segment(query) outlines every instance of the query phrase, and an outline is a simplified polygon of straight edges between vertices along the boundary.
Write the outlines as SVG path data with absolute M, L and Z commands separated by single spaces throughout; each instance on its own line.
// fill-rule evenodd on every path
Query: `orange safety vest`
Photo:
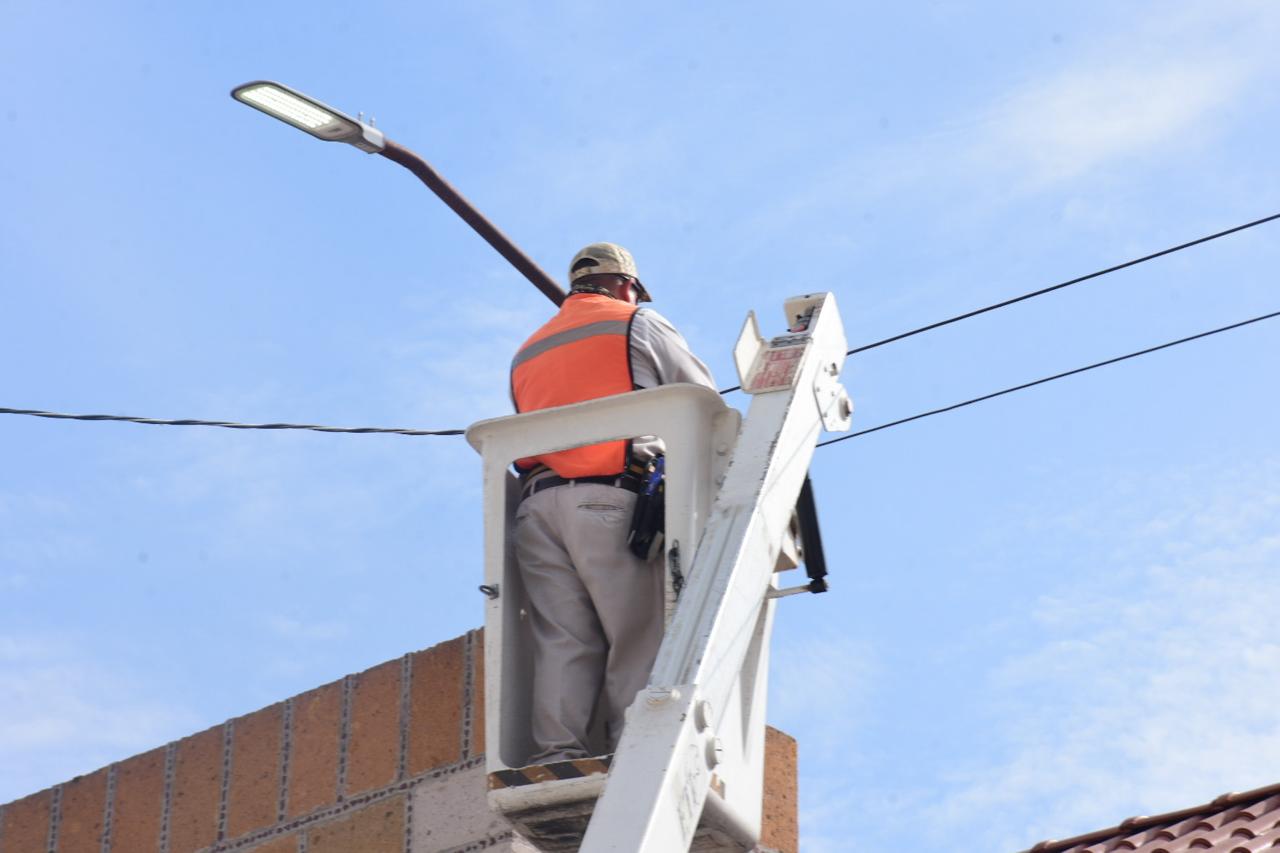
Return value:
M 558 314 L 526 340 L 512 361 L 511 376 L 512 397 L 518 413 L 566 405 L 635 390 L 630 362 L 630 328 L 637 306 L 599 294 L 579 293 L 568 296 Z M 541 462 L 565 478 L 612 475 L 624 472 L 629 460 L 630 440 L 618 440 L 517 460 L 517 467 L 528 470 Z

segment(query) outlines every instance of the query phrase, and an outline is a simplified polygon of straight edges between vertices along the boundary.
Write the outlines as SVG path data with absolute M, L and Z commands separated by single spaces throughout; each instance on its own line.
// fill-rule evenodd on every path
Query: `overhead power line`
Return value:
M 928 411 L 818 443 L 816 447 L 822 447 L 961 408 L 1043 384 L 1200 339 L 1280 316 L 1280 310 L 1250 319 L 1214 329 L 1120 356 L 987 394 L 944 407 Z
M 1279 219 L 1279 213 L 1208 235 L 1100 270 L 1065 281 L 913 329 L 848 350 L 846 355 L 856 354 L 1021 302 L 1130 267 Z M 736 385 L 719 392 L 724 394 L 739 390 L 742 386 Z
M 1174 246 L 1122 263 L 990 305 L 970 311 L 849 350 L 845 355 L 850 355 L 865 351 L 954 323 L 1099 277 L 1114 272 L 1270 222 L 1280 218 L 1279 213 Z
M 465 431 L 461 429 L 431 430 L 420 430 L 401 428 L 359 427 L 344 427 L 283 423 L 257 424 L 189 419 L 172 420 L 101 414 L 71 414 L 22 409 L 0 408 L 0 414 L 26 415 L 45 418 L 87 421 L 113 421 L 152 425 L 183 426 L 206 426 L 233 429 L 260 430 L 306 430 L 331 433 L 372 434 L 396 434 L 410 436 L 447 436 L 462 435 Z
M 0 414 L 26 415 L 45 418 L 90 421 L 113 421 L 152 425 L 187 426 L 209 426 L 233 429 L 268 430 L 307 430 L 320 432 L 362 434 L 397 434 L 409 436 L 451 436 L 465 434 L 463 429 L 421 430 L 398 428 L 361 427 L 356 428 L 284 423 L 257 424 L 189 419 L 171 420 L 102 414 L 82 415 L 0 407 Z M 1171 247 L 1119 264 L 879 340 L 847 351 L 846 355 L 856 354 L 1064 288 L 1266 223 L 1280 219 L 1280 213 L 1266 217 Z M 1038 384 L 1119 361 L 1275 316 L 1261 317 L 1076 370 L 929 412 L 822 443 L 819 447 L 985 400 Z M 741 386 L 734 386 L 719 391 L 724 394 L 739 390 Z
M 81 415 L 22 409 L 0 408 L 0 414 L 26 415 L 47 418 L 89 421 L 121 421 L 141 424 L 183 426 L 211 426 L 235 429 L 276 430 L 310 430 L 320 432 L 366 434 L 376 433 L 415 436 L 453 436 L 465 434 L 464 429 L 425 430 L 367 427 L 357 428 L 279 423 L 275 424 L 256 424 L 188 419 L 168 420 L 115 415 Z M 1067 377 L 1277 317 L 1280 311 L 1277 311 L 1092 364 L 984 395 L 944 407 L 924 412 L 819 443 L 818 448 L 964 407 Z

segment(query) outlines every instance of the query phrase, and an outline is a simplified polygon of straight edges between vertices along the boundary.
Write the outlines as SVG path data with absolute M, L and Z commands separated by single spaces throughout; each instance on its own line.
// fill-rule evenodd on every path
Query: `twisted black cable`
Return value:
M 273 424 L 256 424 L 188 419 L 169 420 L 102 414 L 82 415 L 0 407 L 0 413 L 86 421 L 116 421 L 155 425 L 190 426 L 211 426 L 235 429 L 277 430 L 282 429 L 305 430 L 334 433 L 370 434 L 375 433 L 414 436 L 452 436 L 465 434 L 464 429 L 429 430 L 365 427 L 357 428 L 279 423 Z M 1113 364 L 1280 316 L 1277 311 L 1067 371 L 984 395 L 944 407 L 928 411 L 818 443 L 818 448 L 935 415 L 951 411 L 1011 393 Z
M 209 426 L 233 429 L 274 430 L 307 430 L 331 433 L 374 434 L 396 434 L 410 436 L 445 436 L 462 435 L 465 431 L 461 429 L 433 430 L 419 430 L 400 428 L 361 427 L 357 428 L 283 423 L 257 424 L 189 419 L 171 420 L 115 415 L 93 414 L 70 414 L 24 409 L 0 408 L 0 414 L 26 415 L 46 418 L 88 421 L 113 421 L 152 425 L 187 426 Z

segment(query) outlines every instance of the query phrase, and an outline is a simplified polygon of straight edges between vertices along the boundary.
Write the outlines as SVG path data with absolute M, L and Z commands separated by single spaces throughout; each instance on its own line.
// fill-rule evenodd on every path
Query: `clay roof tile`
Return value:
M 1226 793 L 1203 805 L 1160 815 L 1132 817 L 1112 828 L 1058 841 L 1042 841 L 1023 853 L 1118 853 L 1123 850 L 1138 853 L 1188 853 L 1205 850 L 1215 853 L 1277 853 L 1280 849 L 1280 784 L 1239 793 Z

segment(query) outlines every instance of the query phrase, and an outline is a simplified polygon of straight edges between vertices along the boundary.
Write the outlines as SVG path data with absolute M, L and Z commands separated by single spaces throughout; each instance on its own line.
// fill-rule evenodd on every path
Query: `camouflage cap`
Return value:
M 570 265 L 569 278 L 571 286 L 580 279 L 593 275 L 604 274 L 614 274 L 627 276 L 635 280 L 641 295 L 641 301 L 651 301 L 648 292 L 640 282 L 635 262 L 629 251 L 620 245 L 606 242 L 600 242 L 587 245 L 575 255 Z

